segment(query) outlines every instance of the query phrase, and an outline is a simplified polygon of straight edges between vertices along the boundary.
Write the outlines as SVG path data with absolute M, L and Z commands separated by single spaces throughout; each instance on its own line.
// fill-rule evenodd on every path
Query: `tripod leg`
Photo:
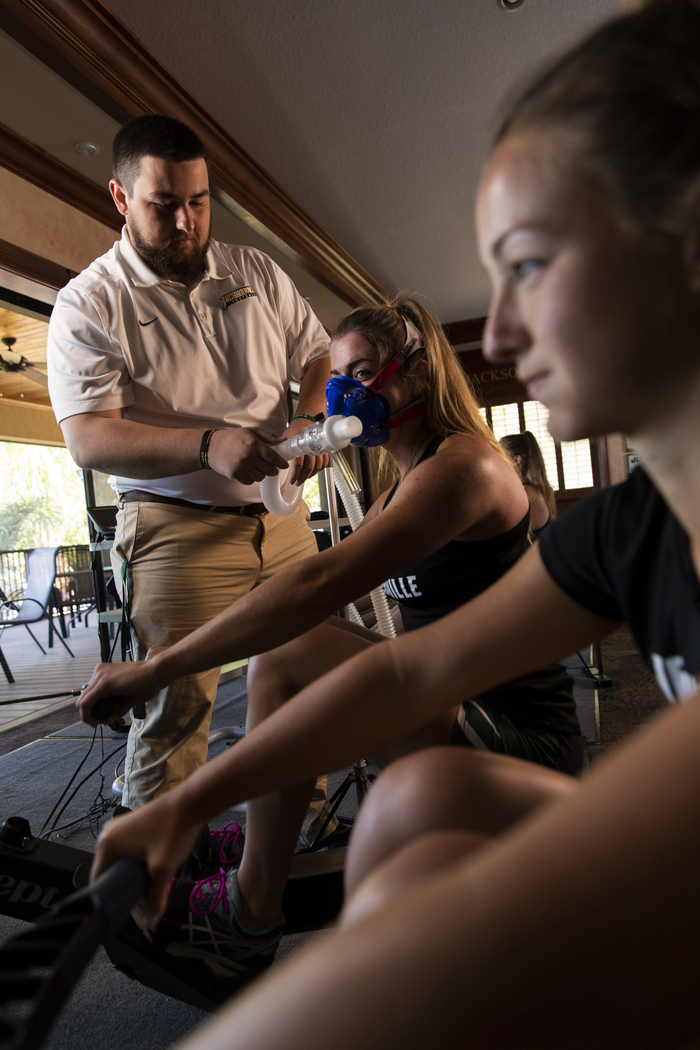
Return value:
M 376 775 L 368 773 L 367 762 L 363 759 L 355 764 L 353 772 L 356 789 L 358 807 L 361 805 L 368 792 L 370 784 L 376 779 Z
M 329 824 L 353 783 L 355 779 L 353 774 L 349 774 L 339 787 L 328 800 L 330 808 L 325 820 L 311 843 L 304 852 L 316 850 Z

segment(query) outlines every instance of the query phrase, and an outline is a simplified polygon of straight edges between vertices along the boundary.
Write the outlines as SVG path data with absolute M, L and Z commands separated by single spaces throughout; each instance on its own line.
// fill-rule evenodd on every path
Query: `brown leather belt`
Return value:
M 257 503 L 240 506 L 215 506 L 197 503 L 178 498 L 169 497 L 140 490 L 129 490 L 120 494 L 119 498 L 121 502 L 143 502 L 158 503 L 183 507 L 207 513 L 212 512 L 252 517 L 267 511 L 264 503 Z

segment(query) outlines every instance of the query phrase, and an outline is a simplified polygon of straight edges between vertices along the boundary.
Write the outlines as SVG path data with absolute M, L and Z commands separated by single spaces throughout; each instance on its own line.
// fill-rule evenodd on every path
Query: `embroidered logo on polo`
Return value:
M 157 320 L 157 317 L 145 322 L 139 319 L 139 325 L 143 327 L 147 326 L 153 323 Z
M 224 311 L 230 305 L 251 297 L 257 297 L 257 293 L 249 286 L 245 286 L 231 291 L 221 296 L 220 299 Z

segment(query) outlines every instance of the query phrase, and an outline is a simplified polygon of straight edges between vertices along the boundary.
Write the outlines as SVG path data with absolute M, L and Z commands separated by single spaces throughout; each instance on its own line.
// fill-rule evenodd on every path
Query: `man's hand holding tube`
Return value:
M 296 485 L 301 485 L 327 466 L 330 459 L 328 455 L 312 456 L 308 455 L 291 461 L 288 465 L 290 469 L 289 481 Z M 292 421 L 283 436 L 283 440 L 291 439 L 311 424 L 304 418 L 299 418 Z
M 297 419 L 292 422 L 282 437 L 276 437 L 266 431 L 256 428 L 233 428 L 216 430 L 210 441 L 208 451 L 208 461 L 211 469 L 242 484 L 252 484 L 260 481 L 266 476 L 273 476 L 280 470 L 290 467 L 290 479 L 292 483 L 300 485 L 328 465 L 328 456 L 308 456 L 295 459 L 288 464 L 275 450 L 275 446 L 295 436 L 309 424 L 307 419 Z

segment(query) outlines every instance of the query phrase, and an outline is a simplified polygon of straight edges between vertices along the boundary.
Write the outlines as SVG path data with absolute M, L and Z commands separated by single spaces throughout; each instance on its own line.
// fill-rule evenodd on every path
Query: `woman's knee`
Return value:
M 397 895 L 419 882 L 427 876 L 463 859 L 490 842 L 492 837 L 461 830 L 432 832 L 421 836 L 394 853 L 387 861 L 373 870 L 350 894 L 341 916 L 341 926 L 348 926 L 360 921 L 395 899 Z
M 451 747 L 427 749 L 399 759 L 384 772 L 370 793 L 360 812 L 354 836 L 359 846 L 363 841 L 381 839 L 387 844 L 404 841 L 406 836 L 454 828 L 459 828 L 489 835 L 497 834 L 538 806 L 576 790 L 578 785 L 572 778 L 549 769 L 506 756 Z
M 249 702 L 255 703 L 259 700 L 278 697 L 280 705 L 303 688 L 309 658 L 315 650 L 314 632 L 309 632 L 279 647 L 252 657 L 249 661 L 247 690 Z
M 331 622 L 337 618 L 333 617 L 304 634 L 274 649 L 254 657 L 249 664 L 248 691 L 254 703 L 268 692 L 274 695 L 284 693 L 282 702 L 290 698 L 313 681 L 368 646 L 366 639 L 336 628 Z

